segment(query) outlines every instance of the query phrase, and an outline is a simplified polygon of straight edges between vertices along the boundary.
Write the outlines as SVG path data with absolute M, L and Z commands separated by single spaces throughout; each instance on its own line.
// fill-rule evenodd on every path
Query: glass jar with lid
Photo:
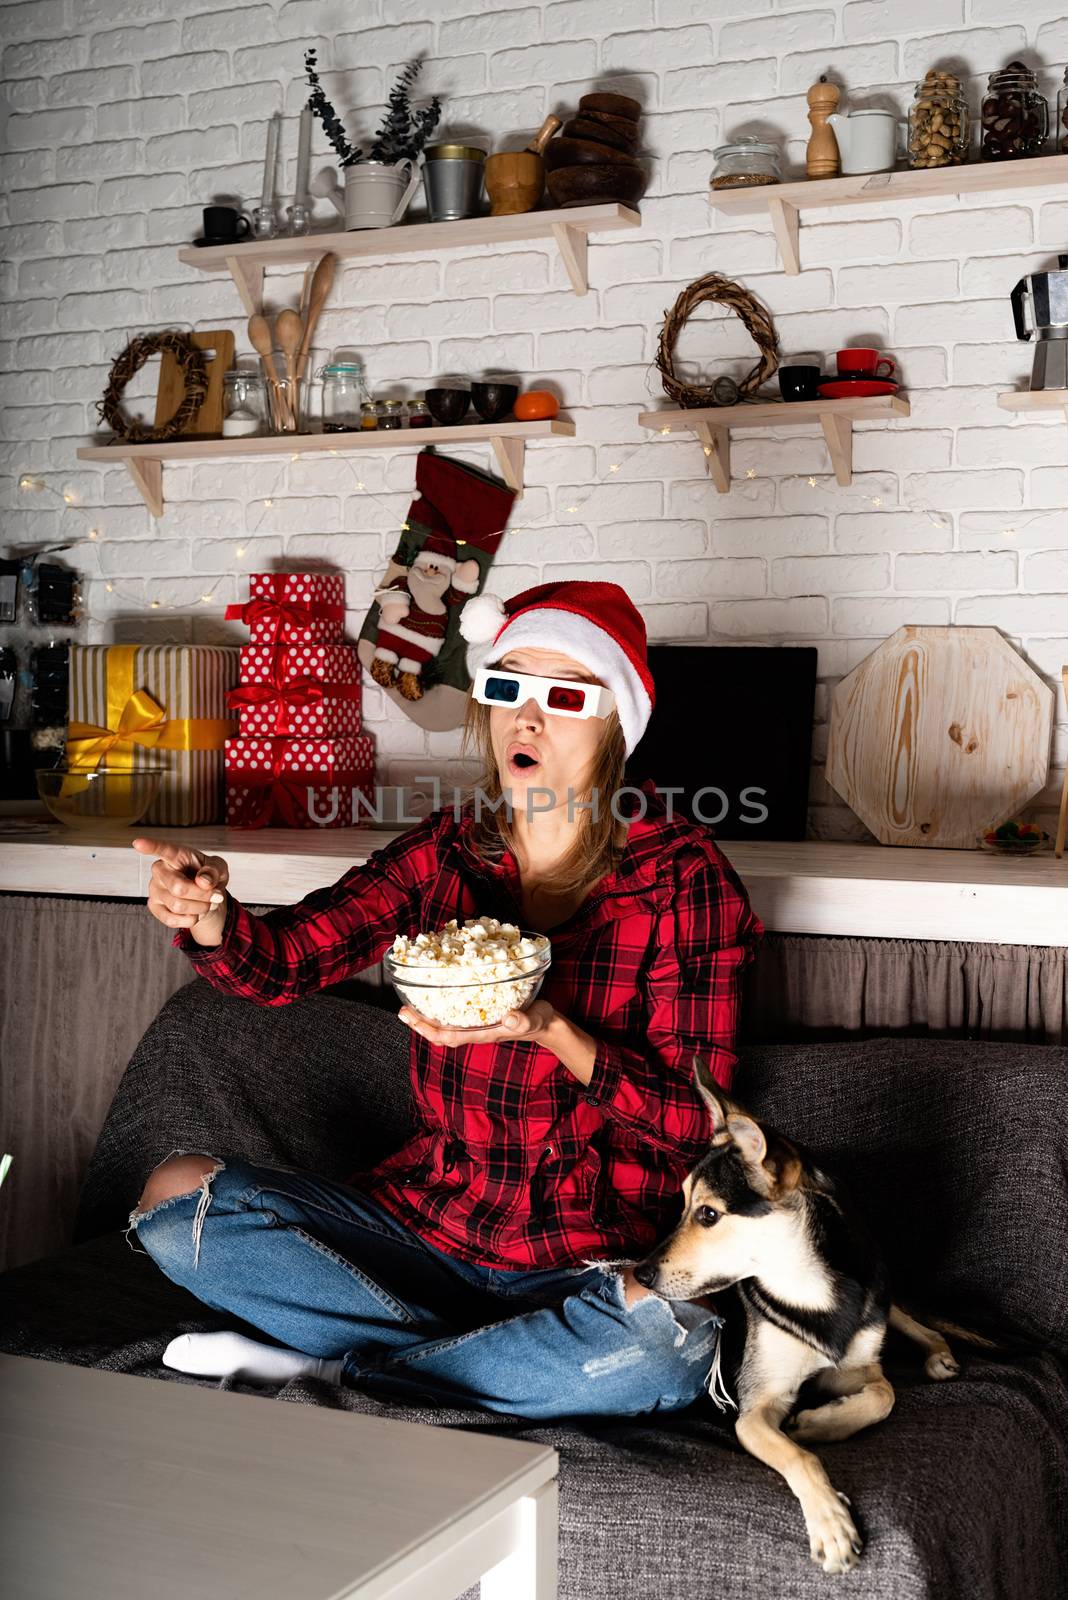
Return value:
M 322 381 L 322 411 L 323 429 L 324 433 L 360 431 L 363 406 L 369 398 L 364 382 L 361 363 L 355 361 L 337 359 L 321 367 L 316 374 Z
M 1013 61 L 1004 68 L 989 75 L 987 90 L 981 105 L 982 135 L 980 157 L 986 161 L 1026 158 L 1040 154 L 1048 137 L 1048 106 L 1044 95 L 1039 91 L 1035 72 L 1019 61 Z
M 908 155 L 910 168 L 919 169 L 961 164 L 966 160 L 969 140 L 969 118 L 967 104 L 959 78 L 955 74 L 930 68 L 922 81 L 916 85 L 908 120 Z
M 711 179 L 712 190 L 781 183 L 781 152 L 777 143 L 761 140 L 753 136 L 741 136 L 735 140 L 718 147 L 713 153 L 716 164 Z
M 259 372 L 253 369 L 235 366 L 225 373 L 223 379 L 223 411 L 222 434 L 227 438 L 259 435 L 265 431 L 265 397 L 263 380 Z
M 378 402 L 378 423 L 379 429 L 401 429 L 404 425 L 404 402 L 395 398 Z
M 1066 67 L 1062 86 L 1058 89 L 1057 110 L 1056 146 L 1058 152 L 1068 154 L 1068 67 Z
M 412 428 L 421 427 L 429 427 L 433 425 L 433 419 L 425 402 L 421 400 L 414 400 L 408 403 L 408 426 Z

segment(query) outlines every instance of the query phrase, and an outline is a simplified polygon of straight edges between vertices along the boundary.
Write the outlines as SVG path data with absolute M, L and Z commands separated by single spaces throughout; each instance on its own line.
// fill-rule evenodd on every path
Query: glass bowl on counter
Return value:
M 520 938 L 533 946 L 529 954 L 512 957 L 505 963 L 486 962 L 486 973 L 478 974 L 471 965 L 445 965 L 418 961 L 418 949 L 412 944 L 403 960 L 389 951 L 383 957 L 383 969 L 401 999 L 430 1022 L 466 1031 L 499 1025 L 510 1011 L 524 1009 L 537 997 L 551 962 L 551 943 L 547 935 L 519 929 Z
M 112 768 L 101 765 L 94 769 L 81 770 L 63 766 L 34 769 L 39 796 L 51 814 L 66 826 L 97 832 L 122 832 L 139 822 L 157 797 L 166 769 L 162 766 L 149 766 L 131 769 Z

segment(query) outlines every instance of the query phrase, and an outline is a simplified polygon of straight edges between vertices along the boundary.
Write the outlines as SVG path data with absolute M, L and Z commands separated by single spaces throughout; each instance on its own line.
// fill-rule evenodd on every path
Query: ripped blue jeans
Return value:
M 195 1191 L 131 1213 L 125 1237 L 133 1250 L 132 1231 L 165 1275 L 217 1310 L 234 1314 L 293 1350 L 342 1360 L 342 1383 L 385 1399 L 485 1409 L 531 1418 L 677 1411 L 689 1405 L 718 1381 L 721 1316 L 705 1305 L 645 1295 L 627 1306 L 619 1261 L 518 1272 L 475 1265 L 442 1253 L 361 1192 L 302 1170 L 271 1168 L 205 1153 L 217 1165 Z

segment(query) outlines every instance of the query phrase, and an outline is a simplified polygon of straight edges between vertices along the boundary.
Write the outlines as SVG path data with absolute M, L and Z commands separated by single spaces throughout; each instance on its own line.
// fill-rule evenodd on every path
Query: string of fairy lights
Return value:
M 14 543 L 9 546 L 16 558 L 21 550 L 34 558 L 88 544 L 100 546 L 109 541 L 106 529 L 107 509 L 85 505 L 74 488 L 54 489 L 41 474 L 23 473 L 17 483 L 22 494 L 55 494 L 65 510 L 81 515 L 89 524 L 80 536 L 24 546 Z M 521 514 L 512 518 L 507 531 L 516 536 L 559 524 L 561 516 L 576 518 L 605 484 L 615 481 L 634 457 L 657 446 L 657 438 L 673 434 L 690 435 L 693 431 L 684 425 L 675 427 L 666 424 L 650 436 L 621 451 L 611 451 L 617 457 L 562 509 L 551 506 L 539 519 L 525 520 Z M 856 509 L 858 502 L 875 510 L 894 509 L 925 517 L 934 528 L 942 530 L 952 527 L 951 517 L 932 506 L 916 505 L 900 506 L 893 498 L 881 493 L 858 495 L 854 492 L 850 509 Z M 109 576 L 89 574 L 89 582 L 99 581 L 107 593 L 137 608 L 146 605 L 152 611 L 189 611 L 189 599 L 168 601 L 163 598 L 132 593 Z M 326 446 L 323 453 L 341 460 L 351 474 L 354 490 L 383 508 L 383 526 L 396 525 L 396 510 L 360 476 L 351 458 L 342 450 Z M 824 476 L 809 473 L 784 475 L 805 484 L 819 497 L 841 493 L 832 473 Z M 254 523 L 234 545 L 235 562 L 249 558 L 251 571 L 259 527 Z M 1001 538 L 1014 539 L 1044 513 L 1009 522 L 999 530 Z M 197 603 L 210 606 L 220 586 L 233 576 L 222 572 L 200 593 Z M 276 496 L 270 495 L 251 500 L 249 509 L 259 505 L 265 513 L 274 507 Z M 758 471 L 749 465 L 742 476 L 744 481 L 757 480 Z M 716 492 L 709 479 L 710 510 Z M 409 524 L 402 520 L 398 532 L 408 532 Z M 699 446 L 707 458 L 711 453 L 710 446 Z M 294 452 L 289 459 L 295 462 L 303 458 Z

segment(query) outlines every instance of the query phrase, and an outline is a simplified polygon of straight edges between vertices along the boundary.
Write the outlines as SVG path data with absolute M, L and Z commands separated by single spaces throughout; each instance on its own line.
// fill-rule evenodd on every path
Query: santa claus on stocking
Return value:
M 390 688 L 396 675 L 396 688 L 406 699 L 415 700 L 423 696 L 422 674 L 425 665 L 438 656 L 447 635 L 451 608 L 463 605 L 478 589 L 481 568 L 475 559 L 458 560 L 456 542 L 447 535 L 432 531 L 414 558 L 411 567 L 401 571 L 389 582 L 373 593 L 381 608 L 371 674 L 377 683 Z

